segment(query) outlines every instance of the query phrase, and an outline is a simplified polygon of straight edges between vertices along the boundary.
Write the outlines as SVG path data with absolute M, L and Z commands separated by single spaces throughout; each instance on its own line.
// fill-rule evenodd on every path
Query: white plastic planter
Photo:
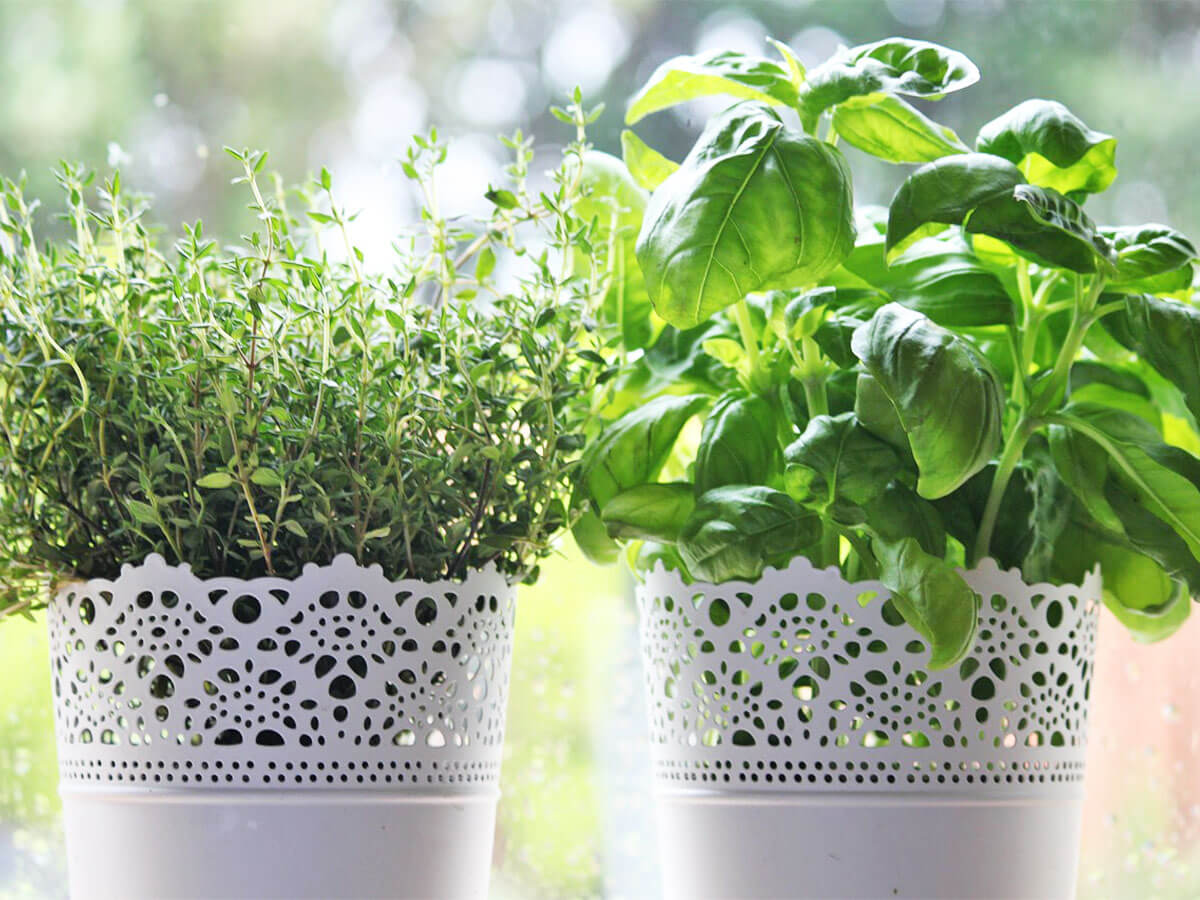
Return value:
M 50 623 L 58 744 L 71 891 L 74 900 L 162 898 L 470 898 L 487 896 L 514 616 L 514 592 L 494 570 L 472 573 L 463 583 L 386 580 L 379 566 L 361 567 L 344 555 L 325 568 L 309 564 L 298 579 L 201 579 L 155 555 L 111 581 L 95 580 L 62 589 L 51 608 Z
M 638 590 L 656 779 L 659 839 L 667 898 L 1073 898 L 1080 832 L 1089 686 L 1100 595 L 1099 574 L 1090 575 L 1081 587 L 1024 584 L 1017 572 L 1003 572 L 990 560 L 965 575 L 982 599 L 976 648 L 958 668 L 928 672 L 928 652 L 915 632 L 887 607 L 888 590 L 875 582 L 846 583 L 835 568 L 819 571 L 800 558 L 784 570 L 769 570 L 758 583 L 687 584 L 659 567 Z

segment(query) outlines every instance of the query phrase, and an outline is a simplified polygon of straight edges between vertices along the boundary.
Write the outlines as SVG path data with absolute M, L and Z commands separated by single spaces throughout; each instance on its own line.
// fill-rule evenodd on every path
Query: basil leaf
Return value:
M 1107 607 L 1138 641 L 1151 642 L 1166 638 L 1181 626 L 1189 614 L 1191 604 L 1186 578 L 1167 570 L 1155 557 L 1138 550 L 1129 537 L 1115 538 L 1099 530 L 1091 522 L 1080 521 L 1078 514 L 1056 549 L 1055 557 L 1056 575 L 1061 580 L 1077 583 L 1099 563 L 1103 580 L 1103 599 Z M 1179 543 L 1179 552 L 1196 568 L 1195 560 L 1166 524 L 1139 507 L 1139 515 L 1153 523 L 1150 535 L 1135 528 L 1129 529 L 1144 541 L 1149 537 L 1156 545 L 1158 555 L 1162 555 L 1163 546 L 1152 533 L 1160 530 Z
M 745 100 L 754 100 L 790 106 L 794 105 L 797 98 L 796 89 L 788 72 L 778 64 L 764 58 L 749 56 L 733 51 L 723 51 L 691 56 L 679 56 L 660 65 L 631 100 L 626 112 L 626 123 L 631 125 L 647 115 L 678 104 L 703 97 L 725 95 Z
M 1189 411 L 1196 417 L 1200 417 L 1200 311 L 1189 304 L 1145 294 L 1124 296 L 1125 309 L 1101 319 L 1102 327 L 1124 347 L 1136 353 L 1140 359 L 1181 391 Z M 1105 294 L 1101 301 L 1118 299 Z
M 1107 454 L 1101 446 L 1063 425 L 1053 425 L 1049 430 L 1049 443 L 1055 468 L 1083 508 L 1101 527 L 1118 534 L 1124 534 L 1124 527 L 1120 518 L 1108 502 L 1106 490 L 1109 475 Z
M 942 559 L 946 551 L 946 532 L 941 515 L 933 503 L 921 497 L 904 484 L 893 481 L 865 506 L 867 521 L 872 531 L 885 542 L 896 542 L 908 537 L 914 537 L 925 552 Z
M 1153 400 L 1140 394 L 1131 393 L 1104 383 L 1094 382 L 1072 390 L 1069 396 L 1072 402 L 1100 405 L 1137 415 L 1153 427 L 1156 432 L 1161 434 L 1163 429 L 1162 410 Z
M 619 556 L 619 545 L 608 535 L 607 530 L 599 515 L 592 508 L 586 508 L 579 515 L 571 529 L 572 536 L 585 557 L 596 564 L 607 565 L 617 562 Z
M 1150 643 L 1161 641 L 1174 634 L 1187 621 L 1192 604 L 1185 585 L 1171 580 L 1149 557 L 1112 545 L 1105 545 L 1098 558 L 1104 577 L 1103 599 L 1106 606 L 1137 642 Z M 1114 577 L 1120 581 L 1118 587 L 1110 589 L 1109 584 Z
M 832 123 L 835 130 L 849 144 L 879 158 L 896 163 L 923 163 L 969 150 L 954 131 L 933 121 L 906 102 L 895 97 L 885 96 L 874 102 L 862 102 L 850 101 L 836 107 L 833 114 Z
M 763 486 L 726 486 L 709 491 L 699 498 L 694 512 L 682 531 L 677 545 L 681 556 L 690 573 L 697 579 L 717 583 L 736 579 L 749 581 L 758 578 L 767 566 L 784 564 L 803 548 L 814 544 L 821 536 L 820 518 L 796 504 L 787 494 Z
M 806 68 L 797 57 L 789 45 L 768 36 L 768 41 L 776 50 L 784 60 L 784 64 L 794 87 L 799 88 L 807 78 Z
M 609 537 L 620 540 L 642 539 L 663 542 L 674 542 L 695 507 L 695 491 L 691 483 L 676 483 L 662 484 L 653 483 L 635 486 L 616 495 L 602 507 L 601 516 Z
M 1042 265 L 1065 268 L 1082 273 L 1101 272 L 1108 276 L 1115 272 L 1115 254 L 1111 245 L 1077 203 L 1052 189 L 1022 184 L 1015 186 L 1010 196 L 995 197 L 980 204 L 966 219 L 965 230 L 973 234 L 982 234 L 1002 240 L 1023 255 Z
M 675 571 L 681 574 L 685 583 L 691 583 L 692 579 L 686 568 L 678 551 L 673 543 L 666 544 L 654 541 L 644 541 L 631 545 L 632 556 L 632 567 L 635 572 L 651 572 L 660 562 L 665 571 Z
M 1089 128 L 1058 101 L 1032 99 L 1019 104 L 982 127 L 976 141 L 976 151 L 1002 157 L 1017 165 L 1031 183 L 1054 189 L 1064 194 L 1075 191 L 1095 193 L 1105 190 L 1116 177 L 1115 157 L 1116 139 L 1112 136 Z
M 898 189 L 889 207 L 886 243 L 887 258 L 890 262 L 917 240 L 934 235 L 950 225 L 961 225 L 975 208 L 989 201 L 1011 199 L 1013 190 L 1024 182 L 1023 176 L 1013 164 L 999 157 L 986 154 L 969 153 L 945 157 L 915 170 Z
M 695 484 L 697 493 L 702 494 L 716 487 L 734 484 L 763 484 L 778 468 L 779 445 L 776 435 L 776 415 L 770 404 L 763 397 L 728 394 L 717 401 L 705 421 L 695 459 Z
M 912 453 L 907 434 L 898 412 L 888 395 L 878 381 L 868 373 L 864 372 L 858 375 L 855 385 L 854 413 L 859 422 L 867 429 L 885 441 L 906 460 L 912 460 Z
M 872 545 L 881 568 L 880 581 L 891 593 L 891 600 L 907 623 L 925 639 L 931 648 L 930 669 L 946 668 L 961 660 L 972 648 L 978 618 L 979 597 L 949 563 L 924 551 L 914 536 L 896 541 L 873 540 Z
M 1149 388 L 1143 380 L 1134 372 L 1092 360 L 1083 359 L 1074 362 L 1069 372 L 1068 386 L 1071 394 L 1096 384 L 1106 385 L 1120 391 L 1148 399 L 1152 396 Z
M 973 84 L 980 78 L 977 67 L 962 53 L 930 42 L 894 37 L 873 43 L 840 50 L 826 62 L 810 70 L 799 90 L 798 109 L 806 130 L 813 131 L 821 114 L 826 110 L 853 98 L 884 94 L 914 96 L 932 101 Z
M 636 182 L 644 189 L 653 191 L 671 174 L 679 168 L 679 164 L 669 159 L 642 141 L 633 131 L 623 130 L 621 134 L 622 156 L 627 167 Z
M 937 324 L 952 328 L 961 328 L 1014 323 L 1014 302 L 998 277 L 980 262 L 965 241 L 956 236 L 952 241 L 929 237 L 914 244 L 881 275 L 879 287 L 888 292 L 894 301 L 925 315 Z
M 1191 594 L 1200 593 L 1200 563 L 1189 548 L 1187 542 L 1166 522 L 1154 513 L 1130 491 L 1114 481 L 1108 487 L 1107 498 L 1124 523 L 1124 535 L 1102 534 L 1106 540 L 1134 550 L 1152 559 L 1173 579 L 1188 585 Z
M 651 302 L 636 257 L 635 247 L 648 196 L 635 181 L 623 162 L 615 157 L 596 151 L 589 151 L 584 155 L 581 182 L 585 195 L 577 202 L 576 211 L 582 220 L 596 222 L 592 237 L 592 245 L 604 248 L 610 274 L 609 284 L 600 312 L 602 320 L 620 325 L 623 343 L 631 350 L 644 348 L 654 339 L 656 330 Z
M 1155 224 L 1118 228 L 1102 228 L 1101 232 L 1111 243 L 1117 255 L 1117 270 L 1112 282 L 1117 285 L 1142 282 L 1152 279 L 1159 279 L 1157 292 L 1185 289 L 1191 286 L 1193 274 L 1192 262 L 1196 259 L 1197 250 L 1187 237 L 1168 226 Z M 1165 280 L 1161 276 L 1175 276 Z
M 709 402 L 704 395 L 660 396 L 628 412 L 607 426 L 586 451 L 580 463 L 581 482 L 595 510 L 602 510 L 609 500 L 629 488 L 652 481 L 657 477 L 685 423 Z
M 869 322 L 854 333 L 853 350 L 894 407 L 919 470 L 918 493 L 929 499 L 949 493 L 986 465 L 998 449 L 1001 438 L 1002 397 L 999 383 L 989 364 L 969 342 L 908 308 L 892 303 L 881 308 Z
M 684 162 L 653 194 L 637 244 L 637 256 L 658 315 L 679 328 L 690 328 L 751 293 L 785 278 L 813 283 L 835 268 L 854 245 L 850 173 L 842 154 L 825 143 L 790 131 L 772 110 L 757 104 L 739 104 L 712 120 Z
M 860 425 L 852 412 L 836 416 L 813 416 L 801 436 L 785 449 L 785 484 L 788 494 L 802 504 L 830 516 L 842 524 L 857 525 L 867 519 L 863 507 L 877 497 L 894 477 L 899 466 L 899 457 L 889 445 Z
M 1159 435 L 1142 419 L 1122 411 L 1086 404 L 1069 404 L 1061 413 L 1050 417 L 1052 424 L 1067 427 L 1099 445 L 1109 457 L 1111 477 L 1141 505 L 1171 527 L 1186 544 L 1193 556 L 1200 558 L 1200 460 L 1183 450 L 1163 443 Z

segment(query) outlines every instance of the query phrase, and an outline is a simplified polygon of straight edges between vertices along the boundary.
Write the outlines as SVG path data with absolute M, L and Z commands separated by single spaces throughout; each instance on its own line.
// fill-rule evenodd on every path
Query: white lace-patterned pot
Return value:
M 928 648 L 889 604 L 887 589 L 875 582 L 847 583 L 835 569 L 819 570 L 801 558 L 784 570 L 770 570 L 756 583 L 684 584 L 676 574 L 656 569 L 638 591 L 657 790 L 659 833 L 665 891 L 670 898 L 820 897 L 1072 898 L 1080 834 L 1088 697 L 1101 587 L 1098 573 L 1079 586 L 1026 585 L 1015 571 L 1001 571 L 990 559 L 965 576 L 982 600 L 976 647 L 960 665 L 945 671 L 927 670 Z
M 297 579 L 201 579 L 155 555 L 115 579 L 72 584 L 59 591 L 49 613 L 58 746 L 71 890 L 73 898 L 485 897 L 491 858 L 512 638 L 514 591 L 495 570 L 471 573 L 463 583 L 387 580 L 378 566 L 362 567 L 343 555 L 327 566 L 308 565 Z

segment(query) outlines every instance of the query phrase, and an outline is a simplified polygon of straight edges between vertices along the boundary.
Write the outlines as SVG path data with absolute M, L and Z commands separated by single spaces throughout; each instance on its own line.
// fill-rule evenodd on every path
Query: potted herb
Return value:
M 577 217 L 585 114 L 577 101 L 564 115 L 580 128 L 547 185 L 530 184 L 531 142 L 514 137 L 508 185 L 491 189 L 492 215 L 474 224 L 437 207 L 435 183 L 447 146 L 435 133 L 416 140 L 401 165 L 424 199 L 420 227 L 399 235 L 386 274 L 375 275 L 352 242 L 328 172 L 297 192 L 264 175 L 265 153 L 233 152 L 256 219 L 239 245 L 223 246 L 196 224 L 171 246 L 146 224 L 148 207 L 111 176 L 92 203 L 91 175 L 63 166 L 69 238 L 40 243 L 20 184 L 4 183 L 0 264 L 0 534 L 0 617 L 44 606 L 46 574 L 54 588 L 48 612 L 64 809 L 73 897 L 483 897 L 488 886 L 517 582 L 534 578 L 554 536 L 568 524 L 564 497 L 599 376 L 588 331 L 597 276 L 575 260 L 588 230 Z
M 1180 626 L 1200 578 L 1200 467 L 1198 434 L 1200 313 L 1192 302 L 1194 245 L 1167 225 L 1101 229 L 1082 211 L 1087 198 L 1113 182 L 1115 142 L 1052 101 L 1028 100 L 984 126 L 974 149 L 912 104 L 970 86 L 979 72 L 963 54 L 926 42 L 895 38 L 847 49 L 807 72 L 780 43 L 781 62 L 726 52 L 665 62 L 629 104 L 628 121 L 696 96 L 727 93 L 740 101 L 710 120 L 683 162 L 669 161 L 627 132 L 624 162 L 649 197 L 625 207 L 650 320 L 664 326 L 652 342 L 639 329 L 621 379 L 625 400 L 587 449 L 574 496 L 585 512 L 575 532 L 592 557 L 611 560 L 625 543 L 637 572 L 665 881 L 670 896 L 1072 896 L 1075 877 L 1092 651 L 1100 599 L 1139 638 L 1156 641 Z M 839 143 L 914 169 L 887 209 L 853 208 L 851 173 Z

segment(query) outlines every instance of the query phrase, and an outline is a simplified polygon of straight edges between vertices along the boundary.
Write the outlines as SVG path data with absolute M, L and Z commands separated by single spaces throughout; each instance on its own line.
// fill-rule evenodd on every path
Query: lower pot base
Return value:
M 496 794 L 398 794 L 366 791 L 138 791 L 64 787 L 63 798 L 72 900 L 267 898 L 486 898 L 496 810 Z
M 785 794 L 660 791 L 656 804 L 665 893 L 668 900 L 719 898 L 921 898 L 1065 900 L 1074 896 L 1083 796 L 1081 787 L 1063 786 L 1049 794 L 983 799 L 938 794 L 831 793 Z

